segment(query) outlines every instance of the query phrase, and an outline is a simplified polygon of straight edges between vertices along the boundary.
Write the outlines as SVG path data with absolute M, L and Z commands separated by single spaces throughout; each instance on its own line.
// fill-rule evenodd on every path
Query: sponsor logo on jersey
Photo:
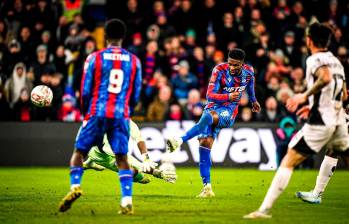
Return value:
M 245 90 L 246 86 L 241 86 L 239 87 L 224 87 L 224 90 L 228 92 L 241 92 Z

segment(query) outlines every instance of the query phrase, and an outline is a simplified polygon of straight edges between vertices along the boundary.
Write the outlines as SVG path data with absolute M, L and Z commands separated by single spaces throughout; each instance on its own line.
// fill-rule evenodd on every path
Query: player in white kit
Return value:
M 315 23 L 310 26 L 308 32 L 306 39 L 306 44 L 312 55 L 306 61 L 306 67 L 307 90 L 305 93 L 297 94 L 287 101 L 287 107 L 291 112 L 295 112 L 301 104 L 302 107 L 297 111 L 297 115 L 303 118 L 307 118 L 307 122 L 299 132 L 294 137 L 289 144 L 288 151 L 283 159 L 279 168 L 276 173 L 262 204 L 259 209 L 249 214 L 243 217 L 249 219 L 264 218 L 271 218 L 270 211 L 277 198 L 278 198 L 287 186 L 292 174 L 294 168 L 307 158 L 311 154 L 318 153 L 324 146 L 332 151 L 346 151 L 349 147 L 349 136 L 347 127 L 345 124 L 345 114 L 342 103 L 347 97 L 344 69 L 340 62 L 332 53 L 327 50 L 332 34 L 331 29 L 324 24 Z M 320 172 L 317 182 L 320 183 L 317 191 L 322 192 L 328 181 L 332 167 L 336 165 L 332 157 L 332 158 L 325 162 L 331 169 L 323 168 L 328 172 Z M 308 105 L 303 105 L 308 101 Z

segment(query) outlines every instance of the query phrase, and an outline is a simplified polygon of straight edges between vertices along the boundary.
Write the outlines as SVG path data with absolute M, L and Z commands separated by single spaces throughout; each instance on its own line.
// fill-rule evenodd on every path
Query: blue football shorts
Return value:
M 218 107 L 206 108 L 203 113 L 210 113 L 211 111 L 215 111 L 218 115 L 219 116 L 219 120 L 217 126 L 213 128 L 212 126 L 207 126 L 203 131 L 198 137 L 198 139 L 209 137 L 214 137 L 212 138 L 216 139 L 218 135 L 220 130 L 224 128 L 228 128 L 232 126 L 234 124 L 236 115 L 237 115 L 238 110 L 238 106 L 236 106 L 232 108 L 228 107 Z
M 107 137 L 112 149 L 115 154 L 121 154 L 126 155 L 128 151 L 128 145 L 130 134 L 130 128 L 129 119 L 114 119 L 92 116 L 85 120 L 80 128 L 76 138 L 75 147 L 77 150 L 88 153 L 93 146 L 103 147 L 103 138 L 106 133 Z

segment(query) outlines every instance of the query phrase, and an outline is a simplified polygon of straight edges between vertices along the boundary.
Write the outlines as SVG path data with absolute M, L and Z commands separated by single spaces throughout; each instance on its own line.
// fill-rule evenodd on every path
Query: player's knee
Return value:
M 119 169 L 129 169 L 129 165 L 127 159 L 127 155 L 121 154 L 115 154 L 116 161 L 116 165 L 117 165 Z
M 204 139 L 200 139 L 199 144 L 200 142 L 200 146 L 202 146 L 206 148 L 211 149 L 213 144 L 213 140 L 210 139 L 212 138 L 202 138 Z
M 326 156 L 328 156 L 334 158 L 338 158 L 339 157 L 339 153 L 337 151 L 330 149 L 326 152 Z
M 286 168 L 293 169 L 308 157 L 301 154 L 295 150 L 291 149 L 290 148 L 287 152 L 287 153 L 284 158 L 283 158 L 281 162 L 280 167 L 284 167 Z

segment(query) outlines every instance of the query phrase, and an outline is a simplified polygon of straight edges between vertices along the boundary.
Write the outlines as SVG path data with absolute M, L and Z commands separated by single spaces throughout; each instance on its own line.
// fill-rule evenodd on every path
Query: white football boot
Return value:
M 212 189 L 211 184 L 208 184 L 204 185 L 204 186 L 200 194 L 195 197 L 199 198 L 210 198 L 215 196 L 215 194 Z
M 182 138 L 171 138 L 166 141 L 166 150 L 171 151 L 169 152 L 174 152 L 175 150 L 179 149 L 183 142 Z
M 320 204 L 322 199 L 321 196 L 323 194 L 316 194 L 312 192 L 314 191 L 309 191 L 311 192 L 296 192 L 296 197 L 301 199 L 302 201 L 307 202 L 313 204 Z
M 265 212 L 257 210 L 257 211 L 252 212 L 242 217 L 245 219 L 268 219 L 272 217 L 273 216 L 267 213 L 269 212 Z

